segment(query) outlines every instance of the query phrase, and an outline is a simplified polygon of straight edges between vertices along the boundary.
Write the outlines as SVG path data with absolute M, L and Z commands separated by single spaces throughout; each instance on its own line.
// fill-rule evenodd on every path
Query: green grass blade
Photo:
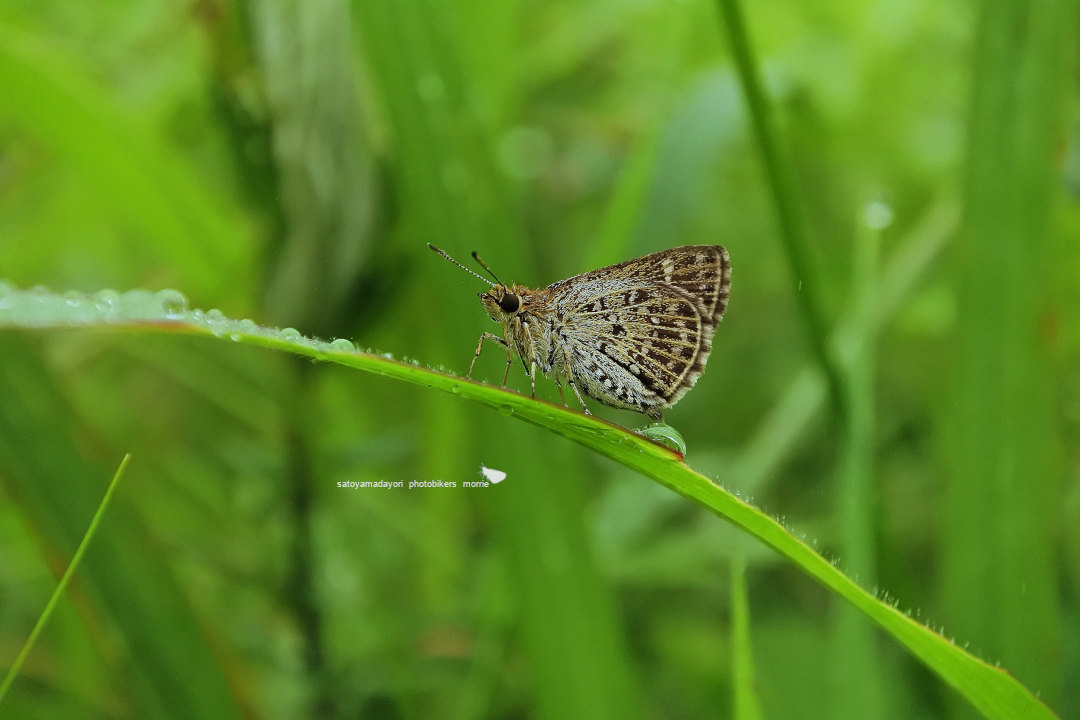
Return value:
M 178 719 L 195 717 L 242 718 L 236 691 L 227 675 L 236 651 L 216 640 L 203 624 L 177 578 L 175 565 L 163 562 L 152 541 L 156 533 L 144 525 L 124 494 L 113 499 L 109 522 L 99 529 L 93 548 L 84 556 L 77 582 L 70 588 L 121 643 L 103 645 L 107 662 L 101 671 L 118 673 L 135 716 Z M 0 399 L 0 464 L 4 465 L 4 487 L 12 492 L 46 556 L 65 559 L 73 555 L 103 492 L 87 482 L 71 482 L 72 477 L 94 477 L 102 471 L 81 452 L 74 438 L 92 431 L 79 421 L 77 412 L 29 338 L 0 332 Z M 9 695 L 9 703 L 25 697 L 19 685 Z M 140 465 L 128 469 L 129 479 L 137 475 Z M 102 295 L 104 306 L 116 293 Z M 0 306 L 7 307 L 7 298 L 0 298 Z
M 760 720 L 762 714 L 754 677 L 754 665 L 751 638 L 750 609 L 746 578 L 746 564 L 745 559 L 741 553 L 734 556 L 731 563 L 731 612 L 733 661 L 734 709 L 733 717 L 737 720 Z
M 118 483 L 130 460 L 130 454 L 124 456 L 113 477 L 80 543 L 63 575 L 17 656 L 0 684 L 0 706 L 19 672 L 25 660 L 33 648 L 39 635 L 50 617 L 59 600 L 64 593 L 72 576 L 81 563 L 83 556 L 99 525 Z
M 848 404 L 834 495 L 837 523 L 841 529 L 841 553 L 845 569 L 866 584 L 877 585 L 874 526 L 878 516 L 874 467 L 876 352 L 875 312 L 877 307 L 879 232 L 862 226 L 855 236 L 852 291 L 852 307 L 859 308 L 853 322 L 856 334 L 865 340 L 867 350 L 843 366 Z M 869 626 L 848 607 L 841 607 L 833 618 L 832 641 L 832 716 L 838 718 L 892 717 L 883 699 L 884 679 L 875 646 L 877 639 Z
M 797 304 L 802 314 L 812 351 L 826 378 L 835 409 L 842 412 L 844 405 L 840 372 L 827 344 L 828 332 L 821 292 L 817 284 L 818 273 L 814 271 L 805 225 L 799 211 L 790 170 L 781 151 L 770 108 L 763 90 L 751 44 L 738 0 L 719 0 L 719 6 L 766 173 L 780 227 L 780 238 L 793 279 L 799 288 Z
M 1052 718 L 1052 712 L 1010 674 L 977 658 L 859 586 L 779 522 L 684 464 L 682 455 L 604 420 L 513 392 L 371 353 L 356 351 L 347 340 L 328 342 L 301 337 L 295 330 L 262 329 L 249 320 L 231 320 L 217 312 L 205 313 L 183 307 L 174 291 L 125 293 L 103 308 L 92 297 L 20 291 L 0 283 L 0 328 L 33 329 L 83 327 L 109 328 L 118 332 L 166 332 L 207 337 L 283 351 L 454 394 L 559 434 L 635 470 L 704 507 L 775 549 L 808 575 L 853 605 L 910 651 L 989 718 Z
M 1052 519 L 1061 516 L 1060 487 L 1068 474 L 1061 469 L 1060 388 L 1055 356 L 1061 348 L 1052 320 L 1075 312 L 1055 296 L 1053 277 L 1071 260 L 1055 224 L 1054 199 L 1062 194 L 1061 150 L 1072 105 L 1076 4 L 1072 2 L 1016 3 L 999 0 L 980 4 L 969 131 L 964 226 L 959 238 L 955 280 L 958 316 L 949 413 L 940 420 L 947 431 L 945 449 L 949 469 L 942 537 L 944 591 L 949 623 L 985 653 L 1009 666 L 1055 704 L 1067 681 L 1060 664 L 1064 607 L 1060 602 L 1058 555 L 1061 551 Z

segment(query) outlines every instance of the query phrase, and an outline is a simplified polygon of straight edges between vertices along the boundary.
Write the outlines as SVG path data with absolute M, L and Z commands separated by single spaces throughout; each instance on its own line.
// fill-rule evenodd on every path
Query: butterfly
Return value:
M 728 304 L 732 270 L 727 250 L 721 246 L 686 246 L 669 249 L 578 275 L 538 289 L 501 282 L 474 251 L 473 258 L 495 281 L 490 282 L 430 243 L 429 248 L 491 287 L 478 295 L 487 314 L 502 326 L 502 336 L 483 332 L 466 376 L 470 378 L 486 339 L 505 347 L 507 362 L 503 380 L 505 386 L 514 355 L 518 355 L 529 377 L 534 398 L 536 371 L 552 377 L 561 394 L 564 383 L 570 387 L 585 413 L 589 414 L 583 394 L 612 407 L 636 410 L 657 419 L 693 387 L 703 371 L 712 348 L 712 338 Z

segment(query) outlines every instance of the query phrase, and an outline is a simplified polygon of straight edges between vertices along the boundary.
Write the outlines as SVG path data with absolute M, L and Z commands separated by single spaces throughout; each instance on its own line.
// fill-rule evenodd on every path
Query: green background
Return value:
M 1017 677 L 1063 717 L 1080 717 L 1080 281 L 1074 3 L 769 3 L 745 7 L 752 65 L 769 103 L 763 122 L 747 108 L 723 9 L 707 2 L 204 2 L 4 2 L 0 16 L 0 278 L 20 287 L 181 289 L 194 305 L 465 372 L 480 332 L 496 330 L 474 296 L 484 286 L 426 250 L 431 241 L 464 261 L 475 248 L 502 279 L 536 286 L 669 246 L 721 242 L 733 257 L 733 295 L 705 375 L 666 418 L 688 441 L 687 463 L 781 518 L 862 583 Z M 252 348 L 187 338 L 77 331 L 0 334 L 0 666 L 13 659 L 61 574 L 123 453 L 134 458 L 76 579 L 0 711 L 10 717 L 752 718 L 732 693 L 747 654 L 734 653 L 732 566 L 745 564 L 756 695 L 764 717 L 967 717 L 974 711 L 893 642 L 790 566 L 684 499 L 548 433 L 447 395 Z M 447 480 L 460 487 L 416 490 L 343 489 L 339 481 Z M 462 489 L 484 463 L 509 474 L 496 488 Z M 475 375 L 498 383 L 503 356 L 491 346 Z M 590 404 L 596 413 L 633 428 L 646 418 Z M 558 398 L 549 381 L 538 381 L 538 396 Z M 509 384 L 529 388 L 518 365 Z M 778 142 L 763 153 L 762 127 Z

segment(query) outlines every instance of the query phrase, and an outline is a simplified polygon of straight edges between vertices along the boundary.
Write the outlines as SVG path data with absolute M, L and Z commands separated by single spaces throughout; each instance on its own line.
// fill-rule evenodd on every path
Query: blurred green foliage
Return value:
M 477 282 L 426 251 L 430 240 L 460 258 L 475 248 L 503 279 L 537 285 L 668 246 L 721 242 L 731 251 L 734 293 L 705 376 L 667 418 L 688 441 L 688 461 L 785 520 L 862 581 L 1014 674 L 1064 717 L 1080 716 L 1080 321 L 1080 280 L 1077 143 L 1073 3 L 913 3 L 761 4 L 742 9 L 807 241 L 809 266 L 848 400 L 838 411 L 827 404 L 801 312 L 801 284 L 785 259 L 775 207 L 718 8 L 706 2 L 324 2 L 12 2 L 0 9 L 0 278 L 26 288 L 179 287 L 195 304 L 464 371 L 487 320 L 476 301 Z M 774 717 L 949 717 L 971 712 L 915 661 L 807 579 L 683 499 L 543 432 L 451 397 L 249 348 L 189 339 L 74 331 L 0 338 L 0 658 L 14 658 L 71 556 L 121 456 L 134 458 L 86 560 L 0 711 L 15 717 L 691 718 L 743 713 Z M 477 480 L 481 464 L 508 472 L 506 482 L 489 489 L 347 490 L 339 481 Z M 476 374 L 498 382 L 504 360 L 489 349 Z M 633 427 L 645 418 L 594 407 L 599 414 Z M 518 367 L 510 384 L 529 387 Z

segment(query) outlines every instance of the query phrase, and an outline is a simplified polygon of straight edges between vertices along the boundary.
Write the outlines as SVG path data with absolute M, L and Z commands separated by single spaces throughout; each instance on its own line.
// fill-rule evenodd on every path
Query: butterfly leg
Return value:
M 591 415 L 577 386 L 570 368 L 574 367 L 569 350 L 565 348 L 563 349 L 565 362 L 564 367 L 564 375 L 567 382 L 581 406 L 583 413 L 587 415 Z M 562 395 L 562 391 L 560 386 L 560 395 Z M 563 404 L 566 405 L 564 398 Z
M 530 373 L 531 397 L 535 399 L 535 384 L 536 368 L 537 366 L 535 361 L 530 363 Z
M 564 407 L 567 407 L 563 390 L 561 383 L 556 382 L 556 386 L 559 392 L 560 396 L 560 400 Z
M 581 406 L 583 413 L 587 415 L 591 415 L 591 413 L 588 409 L 579 390 L 578 389 L 576 384 L 571 378 L 568 383 L 573 391 Z
M 506 364 L 504 372 L 504 376 L 502 382 L 502 386 L 505 387 L 507 383 L 508 376 L 512 362 L 512 354 L 510 350 L 509 346 L 507 346 L 506 351 Z
M 504 375 L 503 385 L 505 386 L 511 362 L 511 353 L 508 343 L 502 338 L 488 332 L 484 332 L 481 337 L 477 345 L 473 359 L 470 365 L 466 378 L 470 378 L 477 360 L 480 356 L 484 340 L 492 340 L 503 346 L 506 350 L 507 358 L 507 366 Z

